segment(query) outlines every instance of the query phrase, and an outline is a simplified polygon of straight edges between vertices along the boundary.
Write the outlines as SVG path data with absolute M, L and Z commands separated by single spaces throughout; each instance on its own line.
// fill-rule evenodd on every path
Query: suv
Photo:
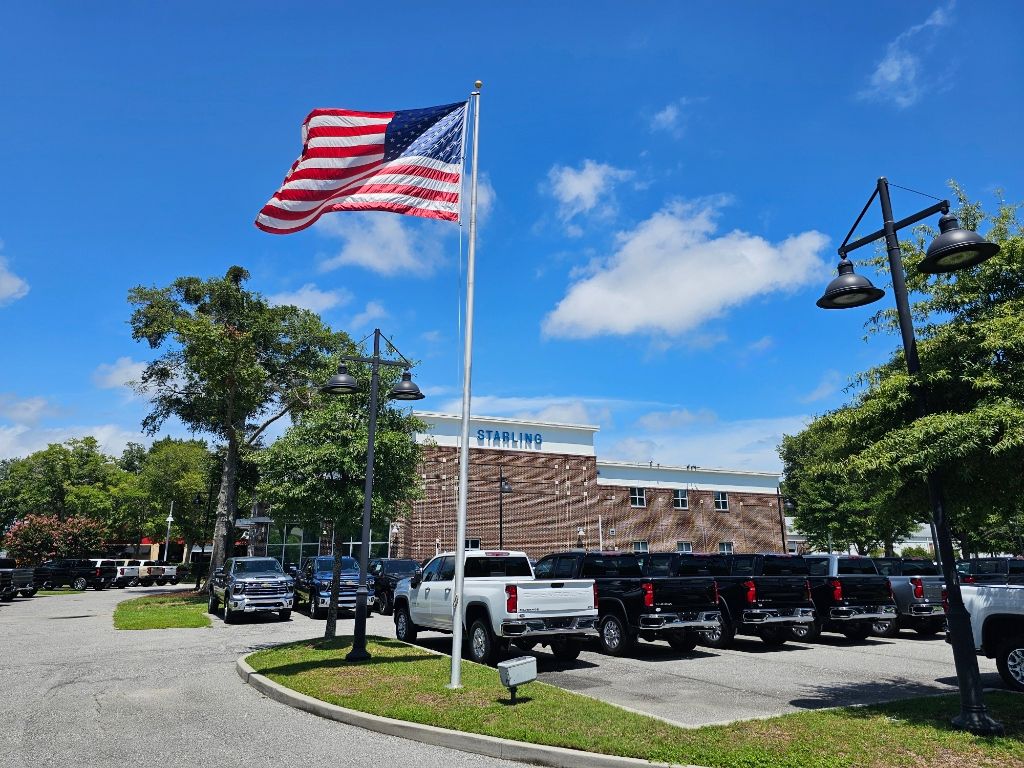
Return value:
M 282 620 L 289 620 L 294 600 L 294 579 L 285 574 L 278 560 L 267 557 L 239 557 L 227 560 L 223 566 L 216 569 L 209 586 L 209 612 L 214 615 L 222 605 L 224 623 L 233 623 L 239 615 L 257 612 L 277 612 Z

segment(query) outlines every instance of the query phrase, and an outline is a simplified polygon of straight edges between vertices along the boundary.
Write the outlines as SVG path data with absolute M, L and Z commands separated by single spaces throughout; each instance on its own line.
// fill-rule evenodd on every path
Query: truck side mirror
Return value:
M 220 566 L 215 569 L 215 575 L 223 575 L 224 571 L 224 566 Z
M 422 582 L 422 568 L 417 568 L 414 572 L 410 578 L 410 585 L 414 588 L 418 587 Z

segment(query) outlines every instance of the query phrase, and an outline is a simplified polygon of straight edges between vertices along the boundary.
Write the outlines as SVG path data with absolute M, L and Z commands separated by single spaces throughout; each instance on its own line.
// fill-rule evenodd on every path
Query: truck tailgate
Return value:
M 754 576 L 751 580 L 755 582 L 757 601 L 760 605 L 776 607 L 802 606 L 807 603 L 807 579 L 803 576 Z
M 568 616 L 595 611 L 593 580 L 566 580 L 564 581 L 531 581 L 515 582 L 518 592 L 518 613 L 531 613 L 547 615 L 563 615 Z
M 889 603 L 891 600 L 890 585 L 887 577 L 881 576 L 859 575 L 846 575 L 838 577 L 842 585 L 843 600 L 852 603 Z
M 671 611 L 679 611 L 699 609 L 706 609 L 716 606 L 715 594 L 716 590 L 714 577 L 653 577 L 644 580 L 652 582 L 654 589 L 654 606 Z

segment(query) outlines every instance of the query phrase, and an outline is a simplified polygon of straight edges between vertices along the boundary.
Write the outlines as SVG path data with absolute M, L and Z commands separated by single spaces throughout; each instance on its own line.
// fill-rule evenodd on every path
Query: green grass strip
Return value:
M 292 643 L 257 652 L 246 659 L 254 669 L 277 683 L 327 702 L 368 713 L 440 727 L 541 744 L 663 762 L 739 768 L 886 768 L 894 767 L 937 768 L 988 766 L 995 768 L 1024 768 L 1024 697 L 1010 692 L 986 694 L 991 713 L 1007 727 L 1006 738 L 981 738 L 951 729 L 948 719 L 959 710 L 958 696 L 926 697 L 873 706 L 811 711 L 767 719 L 693 729 L 682 728 L 536 681 L 519 689 L 520 704 L 511 707 L 496 670 L 467 662 L 463 663 L 462 690 L 449 690 L 450 659 L 386 638 L 369 638 L 370 663 L 348 664 L 342 659 L 350 646 L 350 638 Z
M 115 629 L 134 630 L 180 628 L 199 628 L 212 626 L 207 611 L 207 597 L 181 593 L 173 594 L 146 596 L 123 602 L 116 607 L 113 617 Z

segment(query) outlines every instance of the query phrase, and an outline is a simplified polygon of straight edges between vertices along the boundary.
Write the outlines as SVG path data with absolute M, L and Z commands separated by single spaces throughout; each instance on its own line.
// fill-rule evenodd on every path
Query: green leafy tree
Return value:
M 257 445 L 268 426 L 309 402 L 309 381 L 318 381 L 329 372 L 329 354 L 352 347 L 345 335 L 333 333 L 315 314 L 292 306 L 270 306 L 259 294 L 246 290 L 243 285 L 250 273 L 235 265 L 221 278 L 182 277 L 163 288 L 138 286 L 130 291 L 129 302 L 135 307 L 131 320 L 133 338 L 161 351 L 160 356 L 147 365 L 137 388 L 150 397 L 152 408 L 142 424 L 147 431 L 154 434 L 168 418 L 175 417 L 193 432 L 211 434 L 225 444 L 224 461 L 218 498 L 211 571 L 224 561 L 228 538 L 237 513 L 238 475 L 241 454 Z

